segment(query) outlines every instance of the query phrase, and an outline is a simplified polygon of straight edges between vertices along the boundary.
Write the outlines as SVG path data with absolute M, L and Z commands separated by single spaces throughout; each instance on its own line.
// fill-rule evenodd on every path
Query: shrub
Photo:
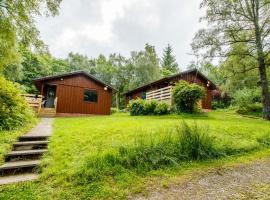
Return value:
M 6 80 L 2 77 L 0 77 L 0 129 L 3 130 L 8 130 L 15 129 L 19 127 L 24 125 L 25 123 L 30 122 L 33 118 L 33 113 L 31 109 L 24 98 L 20 96 L 21 91 L 14 84 L 9 81 Z
M 168 114 L 169 112 L 169 105 L 164 102 L 158 102 L 155 100 L 145 100 L 140 99 L 136 100 L 133 100 L 129 102 L 128 108 L 132 116 L 145 115 L 161 115 Z
M 136 99 L 138 100 L 133 100 L 129 102 L 128 107 L 129 110 L 131 115 L 133 116 L 142 115 L 146 112 L 144 112 L 144 107 L 145 101 L 141 99 Z
M 118 113 L 119 111 L 119 109 L 114 107 L 112 107 L 111 110 L 111 114 Z
M 258 113 L 262 113 L 263 107 L 262 109 L 262 104 L 258 103 L 253 103 L 255 104 L 251 104 L 239 107 L 236 111 L 238 114 L 247 115 L 245 114 Z
M 144 103 L 144 114 L 147 115 L 151 115 L 155 114 L 155 111 L 158 105 L 158 102 L 155 100 L 147 101 L 147 99 Z
M 175 87 L 173 90 L 173 99 L 176 106 L 177 111 L 180 112 L 192 113 L 196 111 L 196 107 L 198 102 L 204 97 L 204 88 L 196 84 L 195 83 L 191 84 L 185 81 L 180 81 Z
M 212 95 L 213 98 L 212 103 L 212 109 L 221 109 L 228 108 L 231 104 L 231 100 L 232 100 L 230 96 L 226 93 L 222 93 L 222 91 L 218 90 L 213 90 Z
M 159 102 L 161 103 L 158 103 L 154 111 L 155 114 L 158 115 L 164 115 L 169 114 L 169 106 L 168 104 L 164 102 Z
M 239 107 L 245 107 L 255 103 L 260 103 L 261 101 L 261 97 L 260 90 L 258 88 L 252 89 L 244 88 L 244 89 L 236 91 L 233 95 L 233 105 L 235 105 Z

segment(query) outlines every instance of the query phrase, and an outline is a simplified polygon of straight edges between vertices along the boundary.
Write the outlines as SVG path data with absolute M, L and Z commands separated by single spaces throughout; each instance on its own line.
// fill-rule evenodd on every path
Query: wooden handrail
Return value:
M 146 93 L 146 100 L 153 100 L 162 101 L 166 101 L 171 103 L 172 95 L 172 86 L 166 86 L 168 87 L 161 88 L 156 90 L 150 91 Z

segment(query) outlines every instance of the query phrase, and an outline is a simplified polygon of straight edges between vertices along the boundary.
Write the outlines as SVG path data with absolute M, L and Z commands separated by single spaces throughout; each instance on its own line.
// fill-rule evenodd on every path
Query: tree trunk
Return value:
M 265 59 L 265 55 L 263 51 L 262 39 L 260 30 L 259 21 L 259 15 L 258 17 L 259 9 L 259 4 L 257 0 L 256 2 L 256 8 L 254 12 L 254 19 L 255 31 L 256 41 L 257 53 L 259 70 L 260 82 L 262 96 L 263 114 L 263 118 L 269 120 L 270 120 L 270 98 L 268 84 L 266 68 Z
M 263 113 L 263 117 L 268 120 L 270 120 L 270 98 L 268 86 L 268 83 L 266 71 L 266 67 L 264 62 L 260 61 L 259 63 L 259 67 L 260 81 L 262 91 L 262 95 Z
M 119 103 L 120 105 L 119 98 L 119 92 L 117 90 L 116 95 L 116 108 L 119 109 Z

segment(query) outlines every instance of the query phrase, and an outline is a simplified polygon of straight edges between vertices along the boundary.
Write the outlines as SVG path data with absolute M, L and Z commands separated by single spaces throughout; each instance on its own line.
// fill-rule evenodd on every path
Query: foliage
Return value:
M 201 100 L 204 96 L 204 88 L 196 84 L 195 83 L 191 84 L 185 81 L 181 81 L 174 87 L 173 92 L 173 100 L 176 106 L 177 111 L 180 112 L 184 112 L 191 113 L 195 112 L 197 104 L 198 104 L 199 100 Z
M 212 103 L 212 109 L 222 109 L 227 108 L 231 105 L 231 101 L 232 99 L 227 93 L 223 93 L 219 90 L 216 90 L 212 91 L 212 98 L 213 96 Z
M 138 100 L 133 100 L 129 102 L 128 107 L 129 110 L 131 115 L 133 116 L 144 115 L 162 115 L 169 114 L 169 106 L 167 103 L 163 102 L 158 102 L 155 100 L 148 100 L 136 99 Z
M 30 0 L 22 0 L 18 1 L 0 1 L 0 30 L 1 28 L 0 37 L 0 71 L 7 65 L 21 62 L 20 61 L 20 57 L 19 46 L 22 46 L 26 48 L 32 48 L 34 47 L 39 50 L 45 50 L 44 45 L 39 36 L 39 32 L 36 27 L 34 17 L 40 15 L 44 14 L 53 16 L 57 14 L 61 0 Z
M 156 107 L 154 111 L 155 114 L 158 115 L 165 115 L 170 113 L 170 109 L 168 104 L 164 102 L 159 102 Z
M 144 115 L 146 113 L 145 110 L 144 106 L 145 104 L 145 100 L 139 99 L 135 100 L 133 100 L 129 102 L 128 107 L 128 109 L 131 115 L 133 116 Z
M 167 77 L 166 76 L 175 74 L 179 72 L 178 64 L 177 63 L 174 55 L 172 55 L 173 51 L 173 50 L 170 44 L 168 44 L 168 45 L 163 51 L 163 56 L 161 62 L 163 76 Z
M 143 51 L 135 52 L 131 52 L 131 57 L 129 61 L 129 64 L 132 71 L 129 89 L 132 89 L 148 83 L 158 79 L 161 77 L 160 72 L 159 59 L 155 50 L 155 47 L 148 44 L 145 45 L 145 50 Z
M 244 88 L 244 89 L 236 91 L 233 95 L 233 104 L 240 107 L 244 107 L 255 103 L 260 103 L 261 101 L 261 97 L 260 90 L 257 88 L 250 89 L 246 88 Z
M 239 114 L 246 115 L 260 113 L 262 112 L 262 107 L 261 103 L 252 103 L 254 104 L 249 104 L 244 106 L 238 107 L 239 108 L 235 111 Z
M 256 69 L 261 89 L 264 118 L 270 120 L 270 102 L 269 85 L 267 75 L 267 66 L 269 66 L 269 53 L 270 49 L 268 44 L 270 40 L 270 21 L 268 17 L 265 17 L 265 13 L 270 13 L 270 1 L 266 0 L 242 0 L 236 1 L 226 0 L 222 1 L 210 0 L 203 0 L 201 6 L 202 8 L 206 9 L 206 14 L 202 19 L 208 23 L 208 27 L 204 29 L 199 30 L 194 39 L 192 45 L 194 52 L 201 52 L 206 57 L 214 57 L 227 58 L 227 62 L 233 62 L 236 66 L 227 65 L 227 68 L 238 68 L 233 74 L 242 73 L 248 73 Z M 239 64 L 243 70 L 239 70 Z M 246 81 L 245 78 L 240 80 Z
M 144 103 L 144 115 L 151 115 L 155 114 L 156 108 L 157 110 L 157 106 L 160 104 L 155 100 L 151 100 L 151 101 L 149 100 L 145 100 Z
M 24 126 L 24 125 L 32 120 L 33 120 L 33 113 L 29 107 L 26 101 L 20 95 L 21 91 L 15 86 L 10 82 L 1 77 L 0 78 L 0 130 L 9 130 Z

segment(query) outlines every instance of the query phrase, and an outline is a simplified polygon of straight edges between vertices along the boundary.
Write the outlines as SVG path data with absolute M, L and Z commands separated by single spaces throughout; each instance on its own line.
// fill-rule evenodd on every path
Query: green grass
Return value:
M 49 145 L 49 152 L 43 160 L 43 165 L 41 175 L 39 181 L 0 187 L 0 199 L 106 199 L 110 198 L 115 199 L 120 199 L 125 198 L 131 193 L 143 192 L 148 185 L 158 184 L 157 179 L 166 179 L 161 183 L 167 186 L 167 179 L 171 180 L 176 179 L 186 173 L 203 170 L 209 167 L 218 166 L 242 161 L 249 158 L 253 158 L 270 155 L 269 146 L 270 123 L 261 119 L 246 118 L 241 116 L 223 112 L 213 112 L 208 114 L 192 115 L 148 116 L 132 117 L 126 114 L 117 114 L 110 116 L 101 116 L 77 118 L 56 118 L 54 125 L 54 132 Z M 203 161 L 184 161 L 179 165 L 167 167 L 155 170 L 152 169 L 143 173 L 114 165 L 103 167 L 98 176 L 93 177 L 95 170 L 99 168 L 100 162 L 94 162 L 104 156 L 110 155 L 114 155 L 118 152 L 120 147 L 133 148 L 137 138 L 161 138 L 168 134 L 168 129 L 180 124 L 183 120 L 190 125 L 196 123 L 198 126 L 203 127 L 207 130 L 208 134 L 213 140 L 215 148 L 226 152 L 227 157 Z

